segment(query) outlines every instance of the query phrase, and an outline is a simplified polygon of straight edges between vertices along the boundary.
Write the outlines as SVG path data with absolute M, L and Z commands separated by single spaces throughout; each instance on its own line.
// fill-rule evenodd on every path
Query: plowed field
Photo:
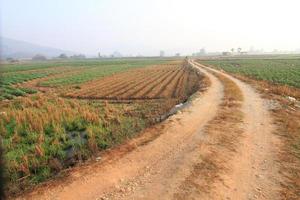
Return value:
M 200 77 L 199 73 L 194 70 L 191 66 L 184 62 L 177 62 L 175 63 L 167 64 L 132 70 L 122 73 L 117 74 L 87 83 L 82 85 L 80 89 L 72 91 L 66 95 L 68 97 L 86 99 L 120 100 L 134 100 L 157 99 L 179 99 L 181 100 L 186 98 L 198 89 L 199 89 Z

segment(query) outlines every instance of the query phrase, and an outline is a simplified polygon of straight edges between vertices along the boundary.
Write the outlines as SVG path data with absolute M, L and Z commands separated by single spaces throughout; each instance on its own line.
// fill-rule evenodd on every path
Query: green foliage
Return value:
M 78 118 L 76 119 L 75 119 L 71 122 L 66 122 L 65 125 L 65 129 L 68 131 L 84 131 L 86 128 L 86 126 L 88 122 L 87 122 L 83 119 Z
M 20 90 L 28 94 L 34 94 L 38 92 L 34 89 L 28 88 L 19 88 Z
M 45 77 L 51 74 L 50 72 L 43 72 L 27 73 L 21 72 L 23 73 L 14 72 L 11 72 L 7 73 L 3 73 L 1 77 L 0 78 L 0 96 L 4 99 L 12 99 L 16 96 L 23 96 L 27 94 L 32 94 L 36 92 L 35 90 L 28 88 L 18 88 L 14 87 L 14 85 L 20 83 L 34 79 L 39 78 Z
M 7 135 L 10 136 L 12 136 L 16 128 L 16 124 L 17 126 L 15 119 L 13 118 L 11 118 L 9 122 L 5 125 Z
M 203 63 L 212 65 L 218 69 L 222 69 L 231 73 L 235 73 L 248 76 L 254 78 L 261 80 L 266 80 L 274 83 L 291 86 L 295 87 L 300 88 L 300 59 L 228 59 L 224 60 L 214 60 L 200 61 Z

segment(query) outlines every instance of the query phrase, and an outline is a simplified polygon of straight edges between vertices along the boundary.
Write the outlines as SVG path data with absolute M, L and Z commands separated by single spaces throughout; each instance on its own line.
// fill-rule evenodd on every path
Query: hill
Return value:
M 64 53 L 68 55 L 72 55 L 76 53 L 75 52 L 63 50 L 55 48 L 39 45 L 34 44 L 27 42 L 7 38 L 3 37 L 0 37 L 1 46 L 0 57 L 0 58 L 4 59 L 9 57 L 18 59 L 25 58 L 32 58 L 35 54 L 40 54 L 44 55 L 49 58 L 58 56 L 59 54 Z

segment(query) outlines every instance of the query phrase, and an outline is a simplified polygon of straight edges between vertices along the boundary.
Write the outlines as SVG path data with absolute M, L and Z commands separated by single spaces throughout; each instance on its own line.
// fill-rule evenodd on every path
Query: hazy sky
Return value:
M 68 50 L 71 50 L 88 54 L 95 54 L 99 51 L 103 54 L 110 54 L 116 50 L 124 54 L 158 55 L 160 49 L 165 50 L 168 55 L 178 52 L 184 54 L 197 51 L 204 46 L 207 51 L 221 51 L 228 50 L 232 47 L 241 47 L 247 51 L 251 46 L 268 50 L 278 49 L 291 50 L 300 49 L 300 0 L 295 0 L 1 0 L 1 35 L 11 38 Z

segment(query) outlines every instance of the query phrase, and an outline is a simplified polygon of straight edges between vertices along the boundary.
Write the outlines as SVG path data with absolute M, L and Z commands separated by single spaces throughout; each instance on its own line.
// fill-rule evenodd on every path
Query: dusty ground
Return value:
M 204 94 L 199 94 L 185 110 L 174 115 L 164 122 L 144 132 L 140 138 L 132 141 L 124 149 L 120 148 L 113 151 L 102 157 L 101 161 L 84 168 L 78 168 L 70 172 L 70 176 L 64 181 L 59 181 L 40 188 L 18 199 L 280 199 L 278 193 L 282 179 L 279 174 L 276 153 L 281 144 L 276 136 L 272 133 L 275 128 L 263 99 L 248 85 L 230 76 L 217 71 L 212 71 L 203 66 L 193 63 L 197 67 L 210 78 L 211 85 Z M 155 134 L 155 138 L 150 137 Z

